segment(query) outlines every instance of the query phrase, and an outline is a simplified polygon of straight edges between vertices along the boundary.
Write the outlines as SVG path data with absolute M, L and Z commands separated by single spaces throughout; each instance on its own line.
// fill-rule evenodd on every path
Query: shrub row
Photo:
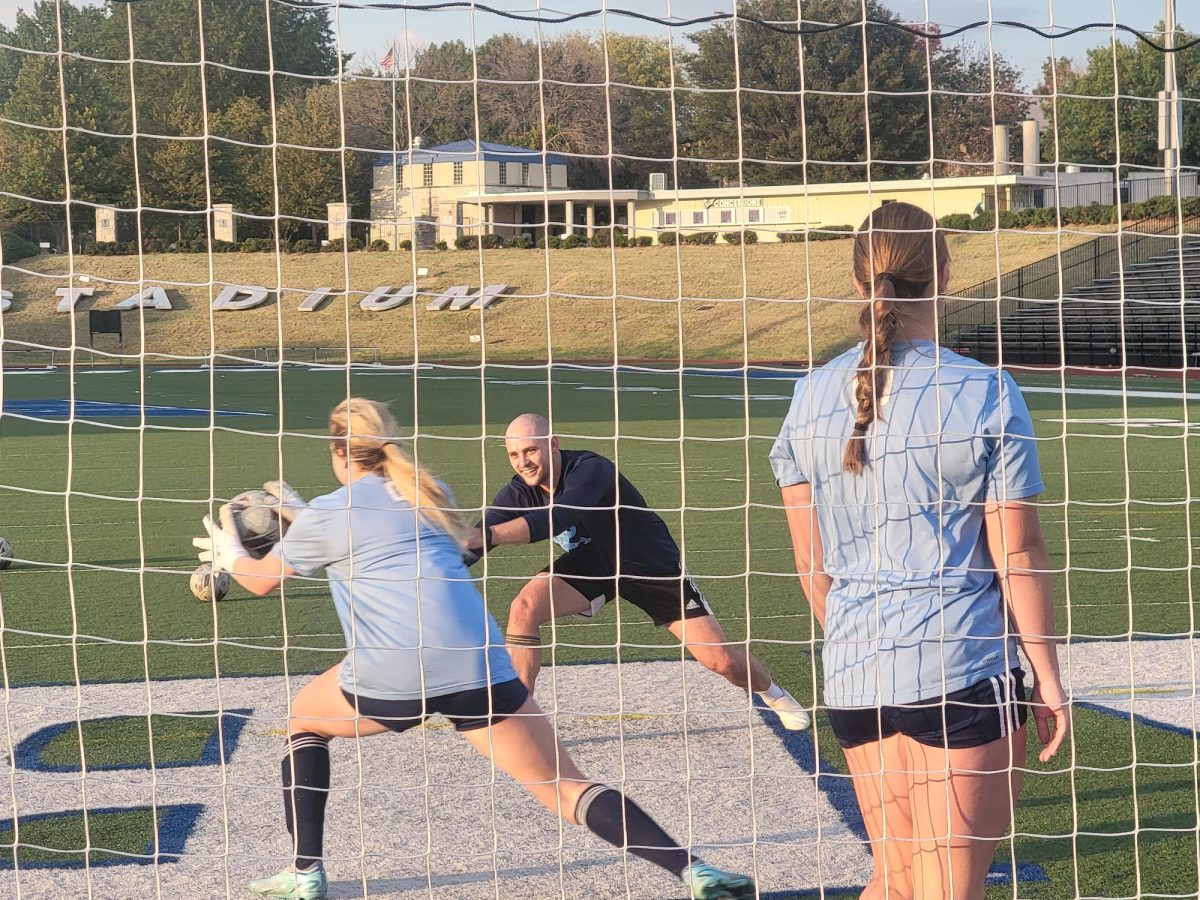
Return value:
M 838 240 L 853 237 L 854 227 L 849 225 L 842 225 L 804 231 L 783 231 L 779 233 L 779 241 L 786 243 L 799 243 L 811 241 L 819 241 Z
M 744 231 L 736 231 L 724 233 L 722 237 L 728 243 L 733 245 L 750 244 L 754 244 L 758 242 L 758 236 L 757 232 L 750 230 Z
M 10 264 L 26 258 L 34 256 L 40 252 L 37 245 L 13 232 L 6 232 L 0 238 L 0 255 L 3 263 Z
M 1053 208 L 1039 208 L 1014 211 L 1008 210 L 1000 211 L 998 224 L 1001 229 L 1054 228 L 1060 224 L 1067 226 L 1117 224 L 1118 207 L 1094 204 L 1086 206 L 1065 207 L 1057 210 Z M 1125 221 L 1135 221 L 1149 218 L 1174 217 L 1180 210 L 1184 217 L 1200 215 L 1200 197 L 1178 198 L 1165 196 L 1152 198 L 1145 202 L 1126 204 L 1120 210 Z M 998 223 L 994 211 L 985 211 L 974 217 L 964 213 L 947 215 L 938 220 L 939 226 L 949 230 L 992 231 Z

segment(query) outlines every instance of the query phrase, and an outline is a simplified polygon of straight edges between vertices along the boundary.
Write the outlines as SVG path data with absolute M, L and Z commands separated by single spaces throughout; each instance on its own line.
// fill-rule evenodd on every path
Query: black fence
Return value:
M 1102 278 L 1115 276 L 1135 265 L 1178 249 L 1184 237 L 1200 233 L 1200 216 L 1188 216 L 1181 221 L 1176 217 L 1145 219 L 1125 226 L 1119 234 L 1101 235 L 1092 240 L 978 284 L 947 297 L 941 318 L 940 333 L 943 340 L 951 340 L 958 331 L 981 325 L 996 324 L 1009 315 L 1034 306 L 1044 307 L 1047 300 L 1058 300 L 1076 289 Z

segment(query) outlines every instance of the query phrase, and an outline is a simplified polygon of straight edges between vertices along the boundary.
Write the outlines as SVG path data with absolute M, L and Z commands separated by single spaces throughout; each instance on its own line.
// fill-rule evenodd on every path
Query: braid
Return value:
M 860 326 L 868 338 L 864 342 L 863 356 L 856 374 L 854 394 L 856 405 L 855 423 L 844 452 L 843 469 L 852 474 L 862 474 L 867 460 L 866 434 L 871 424 L 878 418 L 878 402 L 886 384 L 887 370 L 892 360 L 892 346 L 899 329 L 899 319 L 897 306 L 890 295 L 891 281 L 887 278 L 876 279 L 874 301 L 865 307 L 860 316 Z
M 945 266 L 950 260 L 945 240 L 929 212 L 907 203 L 897 202 L 883 205 L 875 210 L 857 231 L 854 248 L 854 269 L 856 281 L 869 301 L 860 314 L 860 327 L 864 336 L 863 355 L 854 377 L 853 392 L 855 404 L 853 428 L 844 449 L 843 470 L 854 475 L 862 474 L 868 462 L 867 435 L 872 424 L 881 418 L 879 406 L 893 360 L 893 347 L 903 330 L 902 316 L 911 314 L 915 303 L 932 303 L 937 291 L 937 266 Z

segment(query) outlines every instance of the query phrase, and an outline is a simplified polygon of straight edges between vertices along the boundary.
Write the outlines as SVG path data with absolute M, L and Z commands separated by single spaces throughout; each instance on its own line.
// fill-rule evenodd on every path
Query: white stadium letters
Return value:
M 435 292 L 425 292 L 431 299 L 425 308 L 432 311 L 488 308 L 502 295 L 509 291 L 509 285 L 491 284 L 476 291 L 468 285 L 457 285 Z M 272 294 L 267 287 L 230 284 L 224 287 L 210 305 L 213 311 L 233 312 L 256 308 L 264 304 Z M 393 290 L 392 285 L 381 285 L 364 294 L 357 306 L 366 312 L 383 312 L 401 307 L 416 299 L 420 293 L 416 284 L 408 284 Z M 112 305 L 113 309 L 126 310 L 141 308 L 169 311 L 174 308 L 166 288 L 153 284 Z M 73 313 L 81 299 L 92 297 L 97 289 L 90 287 L 62 287 L 55 290 L 57 313 Z M 317 312 L 330 299 L 338 295 L 331 287 L 321 287 L 311 291 L 297 307 L 301 312 Z M 8 312 L 15 296 L 10 290 L 0 290 L 0 312 Z

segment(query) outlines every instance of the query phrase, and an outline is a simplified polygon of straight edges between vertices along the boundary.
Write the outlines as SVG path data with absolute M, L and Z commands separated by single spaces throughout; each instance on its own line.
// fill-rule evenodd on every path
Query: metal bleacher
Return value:
M 1125 225 L 1119 233 L 1105 235 L 948 297 L 941 321 L 942 341 L 954 350 L 990 363 L 1178 368 L 1200 364 L 1200 215 L 1186 218 L 1150 219 Z

